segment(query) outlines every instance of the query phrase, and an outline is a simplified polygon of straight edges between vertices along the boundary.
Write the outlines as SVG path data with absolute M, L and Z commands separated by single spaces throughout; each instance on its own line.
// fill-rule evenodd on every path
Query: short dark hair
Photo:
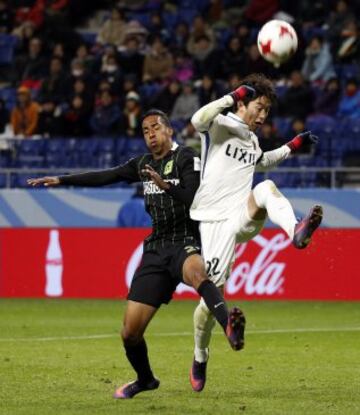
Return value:
M 251 101 L 261 96 L 265 96 L 270 100 L 271 104 L 275 103 L 277 98 L 274 86 L 272 81 L 263 74 L 261 73 L 255 73 L 247 76 L 241 81 L 241 85 L 246 85 L 251 87 L 255 89 L 256 95 L 252 99 L 244 100 L 244 104 L 247 105 Z
M 167 115 L 167 114 L 160 110 L 156 109 L 149 109 L 142 117 L 141 124 L 148 116 L 155 115 L 160 116 L 163 122 L 167 127 L 172 128 L 170 121 Z

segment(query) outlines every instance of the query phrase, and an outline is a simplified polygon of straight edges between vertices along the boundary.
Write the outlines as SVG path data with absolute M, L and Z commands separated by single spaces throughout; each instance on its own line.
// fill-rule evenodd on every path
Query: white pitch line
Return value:
M 323 328 L 304 328 L 282 329 L 273 329 L 247 330 L 246 333 L 251 335 L 262 334 L 302 333 L 333 332 L 356 332 L 360 331 L 360 327 L 349 327 Z M 98 334 L 96 335 L 72 336 L 37 337 L 29 338 L 0 338 L 0 342 L 32 342 L 37 341 L 42 342 L 51 341 L 74 340 L 85 340 L 102 339 L 119 337 L 119 334 Z M 147 334 L 147 337 L 165 337 L 188 336 L 192 336 L 193 332 L 174 332 L 152 333 Z M 222 334 L 219 330 L 213 334 Z

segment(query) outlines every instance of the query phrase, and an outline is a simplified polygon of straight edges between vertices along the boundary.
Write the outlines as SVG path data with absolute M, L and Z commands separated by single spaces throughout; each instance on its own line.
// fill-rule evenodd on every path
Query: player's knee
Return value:
M 253 190 L 253 196 L 255 200 L 256 205 L 261 208 L 264 208 L 266 204 L 266 200 L 270 193 L 270 192 L 274 192 L 277 188 L 275 184 L 272 180 L 268 179 L 256 185 L 254 189 Z
M 142 337 L 142 335 L 137 331 L 130 330 L 130 329 L 125 326 L 124 326 L 121 331 L 121 337 L 124 345 L 127 346 L 133 346 L 137 344 L 141 341 Z
M 195 270 L 189 274 L 189 283 L 197 290 L 204 281 L 208 280 L 208 277 L 205 272 L 203 272 L 200 270 Z

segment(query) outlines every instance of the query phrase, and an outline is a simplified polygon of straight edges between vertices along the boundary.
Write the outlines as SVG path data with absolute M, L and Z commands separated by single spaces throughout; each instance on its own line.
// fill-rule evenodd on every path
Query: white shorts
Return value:
M 246 201 L 232 218 L 220 221 L 200 222 L 200 231 L 202 247 L 202 256 L 205 262 L 207 272 L 210 279 L 219 287 L 224 285 L 230 274 L 235 258 L 235 244 L 248 241 L 260 232 L 263 227 L 265 220 L 254 220 L 249 217 Z

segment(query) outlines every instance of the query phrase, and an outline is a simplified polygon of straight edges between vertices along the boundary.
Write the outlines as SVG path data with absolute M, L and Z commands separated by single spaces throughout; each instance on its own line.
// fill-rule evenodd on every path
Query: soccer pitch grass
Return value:
M 192 313 L 196 303 L 192 301 L 175 302 L 163 307 L 150 325 L 147 336 L 150 356 L 154 372 L 161 381 L 159 390 L 140 394 L 131 400 L 113 400 L 112 394 L 116 386 L 135 378 L 124 355 L 118 334 L 125 303 L 121 301 L 55 300 L 30 300 L 0 299 L 0 414 L 4 415 L 133 414 L 212 414 L 230 415 L 235 414 L 331 414 L 360 414 L 360 302 L 247 302 L 241 303 L 248 320 L 245 349 L 240 352 L 232 351 L 219 328 L 213 336 L 208 372 L 208 380 L 205 390 L 200 393 L 192 392 L 188 379 L 192 356 Z

